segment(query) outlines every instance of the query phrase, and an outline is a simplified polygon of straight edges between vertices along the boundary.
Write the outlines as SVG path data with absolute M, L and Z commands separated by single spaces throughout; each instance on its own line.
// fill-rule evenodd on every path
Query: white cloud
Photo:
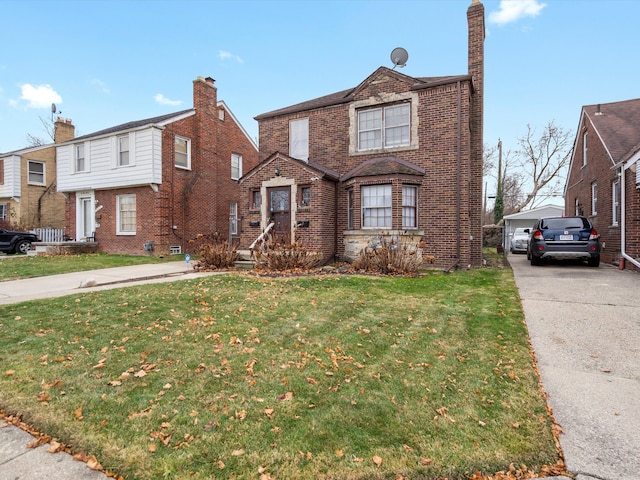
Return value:
M 154 100 L 158 103 L 162 105 L 166 105 L 177 106 L 183 103 L 181 100 L 172 100 L 167 98 L 162 94 L 159 93 L 154 96 Z
M 44 85 L 34 86 L 30 84 L 25 84 L 21 86 L 22 95 L 19 99 L 27 101 L 27 108 L 32 108 L 36 109 L 43 108 L 50 108 L 52 103 L 62 103 L 62 97 L 49 85 Z M 16 101 L 14 105 L 18 105 Z
M 239 63 L 243 64 L 244 62 L 240 57 L 231 53 L 226 51 L 220 50 L 219 53 L 219 58 L 224 61 L 225 60 L 229 60 L 229 59 L 237 61 Z
M 106 83 L 99 79 L 92 79 L 91 82 L 92 86 L 93 86 L 100 91 L 106 94 L 110 94 L 110 90 L 106 84 Z
M 526 17 L 535 17 L 539 15 L 546 4 L 541 3 L 537 0 L 501 0 L 500 3 L 499 10 L 490 13 L 488 19 L 490 23 L 502 25 L 519 20 Z

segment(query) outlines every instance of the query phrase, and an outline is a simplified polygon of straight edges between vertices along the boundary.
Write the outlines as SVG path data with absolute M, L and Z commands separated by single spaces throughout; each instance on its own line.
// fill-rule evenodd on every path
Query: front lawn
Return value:
M 77 450 L 95 456 L 105 469 L 129 479 L 187 478 L 336 479 L 466 479 L 478 472 L 489 474 L 524 464 L 530 472 L 558 462 L 549 414 L 535 374 L 518 292 L 510 269 L 487 268 L 446 274 L 435 272 L 419 278 L 391 278 L 337 275 L 269 278 L 237 274 L 103 291 L 0 307 L 0 408 Z

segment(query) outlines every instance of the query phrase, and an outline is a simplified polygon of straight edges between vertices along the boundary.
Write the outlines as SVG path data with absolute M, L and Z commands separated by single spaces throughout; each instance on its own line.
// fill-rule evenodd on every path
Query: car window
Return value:
M 561 230 L 568 229 L 579 229 L 588 228 L 588 225 L 585 219 L 578 217 L 569 217 L 565 218 L 555 218 L 543 219 L 541 223 L 541 229 Z

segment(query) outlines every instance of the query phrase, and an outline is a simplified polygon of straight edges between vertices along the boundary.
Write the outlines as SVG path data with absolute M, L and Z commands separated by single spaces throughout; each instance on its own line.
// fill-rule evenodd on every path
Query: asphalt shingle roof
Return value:
M 583 110 L 598 132 L 613 158 L 614 163 L 625 161 L 640 149 L 640 99 L 634 99 L 604 104 L 583 106 Z
M 135 121 L 132 121 L 108 128 L 72 139 L 73 142 L 89 138 L 113 134 L 118 132 L 125 131 L 148 125 L 156 124 L 193 111 L 192 108 L 177 112 Z
M 255 121 L 293 113 L 310 110 L 351 102 L 360 85 L 358 86 L 313 99 L 279 109 L 264 113 L 254 117 Z M 411 90 L 419 90 L 453 82 L 469 80 L 472 78 L 468 75 L 428 77 L 411 77 L 394 71 L 394 74 L 404 77 L 407 81 L 411 83 Z M 379 71 L 384 70 L 391 72 L 391 70 L 381 66 L 374 74 Z

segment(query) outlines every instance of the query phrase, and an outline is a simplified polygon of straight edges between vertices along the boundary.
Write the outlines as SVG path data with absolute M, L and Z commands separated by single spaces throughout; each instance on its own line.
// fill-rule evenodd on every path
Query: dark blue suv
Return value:
M 591 267 L 598 267 L 600 262 L 600 249 L 599 236 L 588 219 L 580 216 L 571 217 L 548 217 L 539 219 L 531 230 L 527 256 L 532 265 L 541 265 L 543 261 L 548 259 L 567 260 L 586 260 Z

